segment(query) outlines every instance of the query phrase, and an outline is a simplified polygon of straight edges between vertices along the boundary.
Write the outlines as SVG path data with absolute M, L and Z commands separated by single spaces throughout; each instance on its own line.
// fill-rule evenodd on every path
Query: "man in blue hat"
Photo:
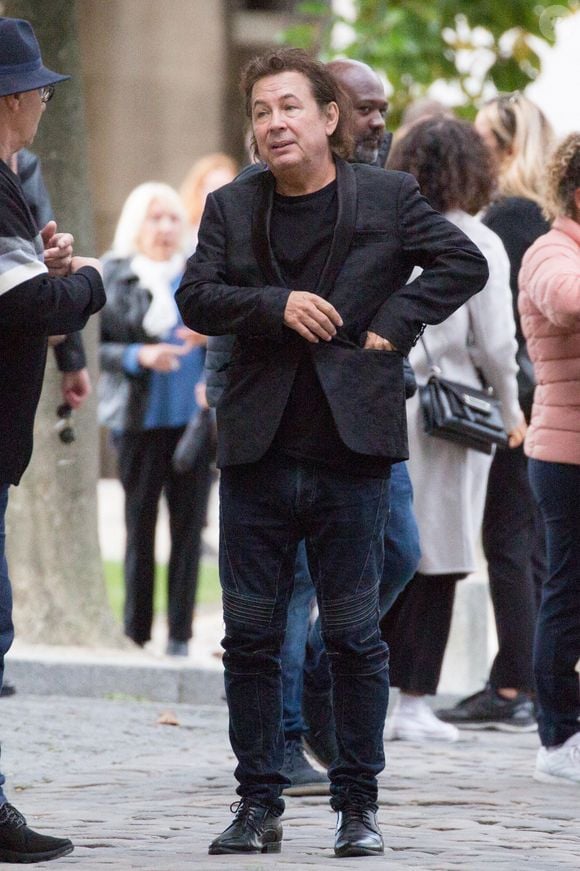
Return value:
M 98 260 L 72 256 L 72 235 L 58 232 L 55 222 L 50 222 L 40 232 L 26 202 L 18 176 L 9 168 L 13 155 L 33 142 L 40 120 L 56 84 L 69 78 L 49 70 L 43 65 L 39 46 L 31 26 L 27 21 L 0 17 L 0 407 L 2 411 L 0 418 L 0 686 L 2 681 L 4 657 L 13 640 L 12 597 L 5 556 L 5 518 L 9 486 L 18 484 L 31 456 L 34 418 L 41 390 L 49 335 L 70 333 L 82 329 L 90 316 L 104 306 L 105 298 Z M 29 828 L 24 817 L 7 801 L 3 791 L 4 778 L 0 773 L 0 863 L 30 863 L 44 861 L 66 855 L 74 849 L 70 840 L 43 835 Z

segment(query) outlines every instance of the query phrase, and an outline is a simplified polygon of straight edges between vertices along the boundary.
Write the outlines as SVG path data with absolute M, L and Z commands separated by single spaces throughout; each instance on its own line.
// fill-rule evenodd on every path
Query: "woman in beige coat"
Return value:
M 382 624 L 391 652 L 391 683 L 401 689 L 398 705 L 388 725 L 387 737 L 419 741 L 433 740 L 454 741 L 458 735 L 456 727 L 439 721 L 423 698 L 436 692 L 449 630 L 456 582 L 476 569 L 475 546 L 481 527 L 491 456 L 427 435 L 417 395 L 407 403 L 410 454 L 409 469 L 415 494 L 414 506 L 420 534 L 422 557 L 417 574 L 398 599 Z M 509 262 L 500 239 L 474 216 L 489 200 L 494 177 L 490 155 L 471 124 L 441 117 L 415 123 L 393 148 L 388 167 L 414 173 L 428 202 L 461 228 L 480 247 L 488 262 L 490 277 L 483 290 L 441 324 L 426 331 L 424 339 L 429 353 L 447 379 L 480 388 L 479 370 L 501 400 L 504 422 L 512 447 L 522 442 L 526 425 L 518 403 L 515 329 L 509 280 Z M 419 384 L 426 384 L 430 373 L 425 348 L 420 341 L 409 355 Z
M 545 211 L 553 220 L 552 229 L 533 244 L 524 257 L 519 278 L 519 307 L 523 329 L 537 378 L 531 421 L 525 444 L 528 457 L 530 482 L 546 523 L 548 552 L 548 578 L 544 586 L 537 627 L 534 655 L 534 670 L 537 692 L 539 734 L 542 745 L 538 753 L 534 777 L 540 781 L 580 785 L 580 688 L 576 667 L 580 660 L 580 137 L 578 133 L 569 136 L 556 151 L 548 166 Z

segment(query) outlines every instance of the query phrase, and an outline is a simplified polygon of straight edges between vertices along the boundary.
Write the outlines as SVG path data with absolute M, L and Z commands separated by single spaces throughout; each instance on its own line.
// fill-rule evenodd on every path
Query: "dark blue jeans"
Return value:
M 286 738 L 297 737 L 307 730 L 302 715 L 302 699 L 304 679 L 304 669 L 307 646 L 311 629 L 310 617 L 316 594 L 308 566 L 305 543 L 303 539 L 298 547 L 295 569 L 294 587 L 289 605 L 286 632 L 281 652 L 282 683 L 283 689 L 283 712 L 284 732 Z M 319 629 L 316 637 L 321 638 Z M 327 686 L 330 687 L 330 677 Z
M 12 620 L 12 594 L 5 554 L 5 515 L 7 506 L 9 485 L 0 483 L 0 689 L 2 685 L 4 666 L 4 658 L 12 643 L 14 635 Z M 0 807 L 6 800 L 2 789 L 5 779 L 0 771 Z
M 293 588 L 298 543 L 304 539 L 321 615 L 322 636 L 330 659 L 339 756 L 329 771 L 333 807 L 340 808 L 351 798 L 374 804 L 377 797 L 377 775 L 384 767 L 383 730 L 388 700 L 388 650 L 380 635 L 378 593 L 384 558 L 384 532 L 388 514 L 388 479 L 350 476 L 319 465 L 282 456 L 269 456 L 258 463 L 222 469 L 220 484 L 220 566 L 226 633 L 223 641 L 226 691 L 230 715 L 230 738 L 238 763 L 235 774 L 239 782 L 238 794 L 262 803 L 284 805 L 279 795 L 289 781 L 281 773 L 284 755 L 280 653 L 286 627 L 288 606 Z
M 534 655 L 534 672 L 537 692 L 539 733 L 542 744 L 547 747 L 560 745 L 580 730 L 580 699 L 579 676 L 574 669 L 580 657 L 580 465 L 549 462 L 530 459 L 528 468 L 531 486 L 545 520 L 548 564 L 548 578 L 544 584 L 536 631 Z
M 319 618 L 310 627 L 310 611 L 315 592 L 309 573 L 305 548 L 301 545 L 298 552 L 294 590 L 290 602 L 286 635 L 282 651 L 282 669 L 284 704 L 284 730 L 287 737 L 305 732 L 305 726 L 302 716 L 302 691 L 305 682 L 310 692 L 322 695 L 329 692 L 331 684 L 329 663 L 324 649 Z M 384 543 L 385 547 L 384 566 L 379 589 L 379 605 L 381 618 L 386 614 L 399 594 L 406 586 L 416 571 L 421 555 L 418 529 L 413 511 L 413 491 L 406 463 L 402 462 L 392 466 L 388 498 L 390 508 Z

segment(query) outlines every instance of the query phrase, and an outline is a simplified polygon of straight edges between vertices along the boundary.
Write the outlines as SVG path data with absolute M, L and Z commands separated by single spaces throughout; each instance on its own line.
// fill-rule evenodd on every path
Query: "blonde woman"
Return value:
M 99 405 L 100 422 L 112 430 L 119 454 L 119 474 L 125 493 L 126 546 L 124 626 L 126 635 L 141 647 L 151 638 L 155 576 L 154 546 L 158 504 L 162 491 L 166 495 L 170 523 L 171 549 L 168 570 L 168 655 L 186 657 L 191 633 L 203 528 L 210 482 L 210 447 L 202 451 L 191 469 L 178 474 L 171 460 L 186 426 L 196 412 L 195 385 L 202 377 L 204 359 L 203 338 L 184 327 L 173 297 L 185 266 L 187 219 L 178 193 L 165 183 L 150 182 L 138 186 L 127 198 L 119 219 L 111 251 L 104 260 L 104 282 L 108 299 L 101 318 Z
M 519 279 L 520 292 L 519 310 L 538 381 L 525 448 L 529 461 L 530 482 L 546 523 L 548 546 L 548 577 L 544 585 L 536 635 L 534 662 L 541 746 L 537 758 L 534 778 L 544 782 L 580 785 L 580 690 L 576 665 L 580 657 L 580 133 L 569 135 L 554 155 L 547 169 L 546 212 L 553 222 L 551 231 L 537 240 L 524 257 Z
M 522 447 L 496 452 L 490 471 L 482 532 L 499 645 L 485 688 L 457 704 L 454 708 L 438 711 L 438 715 L 447 722 L 470 729 L 495 729 L 503 731 L 526 731 L 536 728 L 532 697 L 533 681 L 532 657 L 535 622 L 540 591 L 545 577 L 545 539 L 542 519 L 533 499 L 527 476 L 527 460 Z M 495 232 L 503 242 L 510 262 L 510 283 L 516 322 L 519 401 L 528 422 L 530 417 L 535 381 L 517 311 L 517 279 L 523 255 L 536 238 L 549 230 L 541 209 L 541 191 L 543 172 L 554 142 L 553 131 L 542 111 L 524 95 L 517 92 L 496 97 L 481 107 L 474 124 L 493 158 L 498 172 L 498 188 L 495 199 L 483 218 L 483 223 Z

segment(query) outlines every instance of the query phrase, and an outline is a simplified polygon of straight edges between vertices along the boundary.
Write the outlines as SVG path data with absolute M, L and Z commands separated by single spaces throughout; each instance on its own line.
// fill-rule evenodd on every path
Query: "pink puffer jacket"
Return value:
M 530 457 L 545 461 L 580 464 L 580 224 L 567 216 L 556 219 L 551 230 L 536 240 L 524 256 L 520 273 L 518 307 L 530 357 L 534 364 L 537 383 L 534 400 L 531 424 L 526 437 L 525 450 Z

